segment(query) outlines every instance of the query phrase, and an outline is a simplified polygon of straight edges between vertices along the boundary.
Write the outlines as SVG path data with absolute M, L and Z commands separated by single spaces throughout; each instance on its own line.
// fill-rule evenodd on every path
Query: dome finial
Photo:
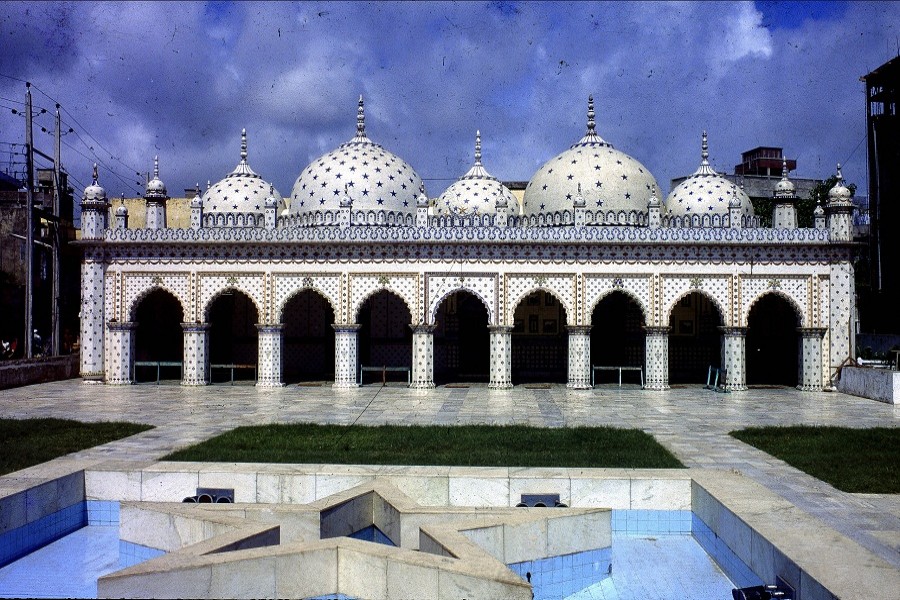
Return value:
M 247 139 L 246 130 L 244 127 L 241 134 L 241 161 L 246 163 L 247 157 Z
M 476 130 L 475 156 L 475 165 L 481 165 L 482 154 L 481 151 L 481 141 L 480 130 Z
M 159 177 L 159 165 L 158 156 L 157 154 L 154 158 L 154 179 L 158 179 Z
M 589 95 L 588 104 L 587 119 L 587 131 L 586 135 L 591 136 L 596 135 L 595 128 L 595 115 L 593 97 L 592 95 Z
M 93 173 L 92 175 L 93 179 L 93 185 L 98 185 L 98 167 L 97 163 L 93 163 Z
M 356 138 L 366 138 L 365 127 L 364 100 L 361 94 L 358 101 L 357 126 L 357 131 Z
M 787 181 L 788 177 L 788 170 L 787 165 L 786 158 L 783 157 L 782 164 L 782 179 Z
M 702 133 L 701 156 L 703 165 L 708 165 L 708 159 L 709 155 L 708 150 L 708 143 L 707 132 L 704 130 Z
M 838 184 L 842 184 L 843 180 L 841 164 L 837 162 L 837 171 L 836 175 Z

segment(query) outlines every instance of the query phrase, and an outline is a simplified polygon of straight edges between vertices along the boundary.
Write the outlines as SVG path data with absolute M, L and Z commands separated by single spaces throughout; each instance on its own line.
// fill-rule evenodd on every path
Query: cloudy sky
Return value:
M 798 164 L 798 176 L 824 178 L 842 161 L 847 180 L 865 186 L 864 87 L 858 78 L 899 54 L 900 4 L 879 2 L 573 3 L 504 2 L 326 3 L 184 2 L 180 3 L 2 2 L 0 12 L 0 170 L 14 172 L 23 168 L 24 119 L 11 110 L 22 110 L 26 79 L 35 85 L 34 105 L 51 110 L 36 119 L 38 149 L 52 153 L 52 138 L 39 128 L 53 129 L 53 101 L 61 103 L 66 130 L 62 158 L 78 194 L 90 180 L 90 162 L 101 162 L 101 182 L 111 195 L 137 195 L 156 154 L 170 194 L 223 177 L 239 162 L 240 128 L 248 130 L 250 165 L 286 196 L 305 165 L 354 135 L 358 95 L 365 96 L 368 137 L 408 161 L 426 182 L 429 195 L 435 197 L 471 166 L 475 129 L 482 130 L 485 167 L 499 179 L 527 181 L 542 164 L 579 139 L 585 129 L 587 96 L 595 96 L 598 135 L 648 166 L 667 193 L 669 179 L 692 172 L 698 164 L 700 131 L 709 130 L 711 162 L 717 170 L 731 172 L 742 151 L 761 145 L 781 146 Z

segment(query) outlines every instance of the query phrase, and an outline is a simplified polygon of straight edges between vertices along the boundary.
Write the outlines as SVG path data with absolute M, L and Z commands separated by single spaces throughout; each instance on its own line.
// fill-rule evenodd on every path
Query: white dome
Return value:
M 523 209 L 526 215 L 549 213 L 566 210 L 572 210 L 575 197 L 579 195 L 579 188 L 589 210 L 635 211 L 646 214 L 652 188 L 657 185 L 653 176 L 639 161 L 616 149 L 597 135 L 595 131 L 593 100 L 589 97 L 587 131 L 584 137 L 568 149 L 546 163 L 536 172 L 527 185 L 524 196 Z
M 167 198 L 167 190 L 165 185 L 159 177 L 159 165 L 158 156 L 154 156 L 154 173 L 153 178 L 148 181 L 145 188 L 145 198 L 156 199 L 163 199 Z
M 98 184 L 98 168 L 96 162 L 93 166 L 93 179 L 92 184 L 84 188 L 83 197 L 83 202 L 106 202 L 107 197 L 105 189 Z
M 728 215 L 730 203 L 736 199 L 739 203 L 743 215 L 751 216 L 755 213 L 749 196 L 735 184 L 715 172 L 708 163 L 707 133 L 702 133 L 702 159 L 699 168 L 691 175 L 672 190 L 665 201 L 669 214 L 676 216 L 708 215 Z
M 774 194 L 776 198 L 793 198 L 796 193 L 796 186 L 789 180 L 786 159 L 783 159 L 782 172 L 782 179 L 775 185 Z
M 339 209 L 342 197 L 350 196 L 354 210 L 366 210 L 389 211 L 413 214 L 416 208 L 416 198 L 422 185 L 422 180 L 409 164 L 370 140 L 365 134 L 364 105 L 360 96 L 358 107 L 357 132 L 354 138 L 314 161 L 303 170 L 293 186 L 290 201 L 290 213 L 294 214 Z
M 281 202 L 282 197 L 273 186 L 252 170 L 247 161 L 247 153 L 246 130 L 242 130 L 241 159 L 236 168 L 223 179 L 209 187 L 203 196 L 202 201 L 205 213 L 254 213 L 263 214 L 267 197 L 269 197 L 271 188 L 273 196 Z
M 435 203 L 435 215 L 452 215 L 495 214 L 497 210 L 497 199 L 504 199 L 509 214 L 518 214 L 518 204 L 516 199 L 509 189 L 485 170 L 481 162 L 481 142 L 480 131 L 476 132 L 475 163 L 469 171 L 442 193 Z
M 842 202 L 847 203 L 851 201 L 852 194 L 850 190 L 845 186 L 841 170 L 841 165 L 837 164 L 837 181 L 834 187 L 829 190 L 829 200 L 833 202 Z

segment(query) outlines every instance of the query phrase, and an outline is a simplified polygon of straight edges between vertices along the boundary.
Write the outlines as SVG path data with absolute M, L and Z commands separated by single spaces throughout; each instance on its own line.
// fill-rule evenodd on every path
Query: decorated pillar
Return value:
M 671 327 L 648 326 L 644 328 L 646 332 L 645 350 L 646 362 L 646 378 L 645 389 L 656 390 L 669 390 L 668 377 L 668 334 Z
M 822 361 L 823 349 L 822 344 L 827 328 L 797 328 L 800 335 L 798 389 L 802 391 L 823 391 L 823 372 Z
M 256 387 L 280 387 L 284 385 L 282 378 L 282 354 L 283 324 L 256 324 L 258 332 L 258 353 L 259 361 Z
M 568 326 L 568 378 L 567 387 L 574 389 L 591 389 L 591 361 L 590 326 Z
M 747 327 L 719 327 L 722 334 L 721 357 L 721 367 L 727 371 L 725 382 L 726 389 L 732 391 L 743 391 L 747 389 L 746 380 L 746 337 Z
M 358 365 L 358 333 L 361 325 L 355 324 L 332 324 L 335 331 L 335 379 L 333 387 L 337 389 L 358 387 L 357 373 Z
M 84 383 L 102 383 L 104 375 L 104 340 L 106 332 L 104 325 L 105 268 L 102 247 L 85 247 L 81 271 L 81 309 L 79 314 L 80 326 L 80 373 Z M 81 206 L 82 210 L 81 224 L 82 240 L 102 241 L 107 224 L 108 206 L 105 189 L 99 185 L 97 164 L 93 169 L 93 183 L 84 190 Z
M 183 335 L 183 365 L 181 386 L 198 386 L 207 385 L 209 381 L 209 370 L 208 365 L 209 361 L 208 342 L 210 325 L 206 323 L 182 323 Z
M 512 389 L 511 374 L 511 335 L 512 327 L 506 326 L 495 326 L 489 327 L 490 335 L 490 374 L 489 389 Z
M 108 334 L 107 343 L 107 358 L 105 366 L 105 375 L 106 383 L 117 385 L 130 385 L 132 381 L 132 373 L 134 353 L 134 331 L 137 324 L 133 322 L 126 322 L 110 321 L 107 325 Z
M 436 325 L 410 325 L 413 332 L 412 343 L 412 357 L 411 388 L 428 389 L 435 387 L 433 374 L 434 358 L 434 350 L 433 333 Z

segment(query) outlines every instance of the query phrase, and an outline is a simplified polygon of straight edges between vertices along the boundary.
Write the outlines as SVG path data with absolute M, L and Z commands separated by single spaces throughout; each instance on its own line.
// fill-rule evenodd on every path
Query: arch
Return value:
M 412 330 L 409 326 L 412 321 L 412 314 L 404 298 L 392 290 L 383 288 L 369 295 L 361 305 L 356 315 L 356 321 L 360 326 L 358 337 L 359 364 L 367 366 L 382 366 L 411 367 L 412 359 Z
M 642 317 L 645 324 L 650 321 L 650 314 L 649 307 L 645 305 L 633 290 L 624 287 L 620 288 L 614 288 L 603 291 L 595 300 L 586 312 L 585 314 L 593 315 L 594 312 L 599 304 L 606 298 L 612 294 L 619 292 L 624 294 L 637 304 L 642 314 Z
M 183 357 L 183 348 L 184 338 L 181 323 L 185 321 L 185 313 L 181 302 L 175 294 L 161 286 L 153 286 L 139 296 L 134 303 L 129 319 L 136 324 L 134 335 L 134 359 L 138 361 L 166 361 L 181 362 Z M 181 315 L 177 314 L 176 307 L 181 307 Z
M 701 384 L 705 381 L 709 366 L 717 368 L 721 366 L 721 352 L 722 336 L 719 328 L 725 324 L 724 313 L 721 308 L 709 294 L 697 289 L 692 289 L 685 293 L 681 294 L 669 312 L 667 322 L 669 326 L 669 383 L 682 383 Z
M 158 290 L 166 292 L 172 295 L 177 300 L 182 311 L 182 315 L 185 320 L 190 313 L 188 308 L 185 304 L 183 299 L 173 290 L 164 284 L 154 283 L 138 292 L 132 300 L 127 309 L 128 320 L 132 321 L 136 321 L 136 309 L 146 296 Z
M 797 330 L 801 322 L 801 316 L 796 306 L 787 295 L 770 290 L 756 298 L 748 311 L 746 342 L 746 375 L 748 384 L 762 384 L 796 386 L 799 381 L 799 371 L 801 347 L 801 339 Z
M 353 318 L 353 322 L 358 322 L 359 314 L 364 304 L 370 300 L 374 296 L 382 292 L 387 292 L 398 297 L 405 305 L 411 316 L 416 314 L 415 308 L 408 298 L 398 290 L 392 288 L 385 285 L 379 285 L 368 292 L 357 301 L 354 307 L 352 307 L 351 314 Z
M 526 294 L 515 304 L 510 312 L 513 328 L 511 335 L 511 372 L 513 383 L 539 382 L 546 383 L 566 383 L 568 366 L 568 334 L 566 327 L 570 319 L 570 314 L 558 296 L 552 291 L 540 287 Z
M 721 302 L 706 290 L 694 288 L 688 288 L 688 289 L 680 293 L 666 307 L 666 313 L 662 322 L 664 322 L 670 319 L 673 311 L 678 304 L 680 302 L 686 297 L 695 292 L 711 302 L 722 317 L 723 321 L 723 325 L 728 325 L 725 321 L 725 315 L 727 314 Z
M 213 366 L 217 364 L 235 364 L 258 365 L 259 340 L 257 328 L 261 314 L 253 298 L 242 290 L 231 287 L 223 290 L 211 299 L 205 310 L 205 319 L 209 324 L 209 363 Z M 210 382 L 229 381 L 230 373 L 216 372 L 212 368 Z M 252 377 L 252 370 L 234 371 L 235 379 Z
M 264 313 L 256 298 L 249 292 L 235 285 L 227 285 L 213 293 L 202 308 L 201 313 L 205 322 L 209 322 L 209 310 L 213 303 L 221 296 L 237 292 L 246 296 L 251 301 L 257 312 L 257 315 L 263 315 Z
M 283 323 L 282 334 L 282 353 L 283 375 L 285 383 L 315 380 L 334 380 L 335 335 L 332 326 L 336 321 L 337 314 L 328 298 L 318 290 L 310 286 L 294 291 L 283 303 L 279 321 Z
M 794 311 L 798 322 L 798 327 L 804 327 L 806 321 L 804 313 L 801 307 L 793 297 L 786 293 L 780 290 L 767 289 L 758 294 L 748 305 L 746 312 L 742 317 L 742 326 L 749 326 L 749 317 L 755 305 L 766 296 L 773 295 L 782 299 L 788 303 Z
M 647 324 L 647 317 L 641 304 L 633 294 L 621 289 L 614 289 L 603 295 L 593 306 L 590 313 L 591 365 L 614 366 L 645 367 L 646 336 L 643 326 Z M 596 372 L 598 381 L 615 381 L 611 378 L 614 373 Z
M 485 382 L 489 381 L 490 365 L 490 312 L 482 298 L 469 289 L 459 288 L 443 296 L 436 308 L 433 319 L 434 331 L 433 337 L 434 349 L 434 372 L 435 382 L 439 384 L 467 382 Z
M 569 315 L 576 315 L 574 307 L 569 304 L 562 296 L 559 292 L 546 285 L 538 285 L 528 289 L 519 295 L 514 302 L 508 305 L 507 315 L 508 325 L 514 326 L 513 317 L 516 310 L 523 301 L 529 296 L 536 292 L 544 292 L 551 295 L 563 306 L 566 316 L 566 321 L 565 325 L 574 325 L 570 322 L 573 318 Z
M 335 319 L 339 319 L 340 311 L 335 299 L 330 296 L 324 291 L 314 285 L 305 285 L 301 285 L 287 293 L 276 307 L 274 318 L 276 323 L 284 323 L 284 310 L 287 304 L 296 296 L 306 291 L 311 291 L 322 297 L 329 305 L 334 313 Z
M 487 311 L 489 324 L 495 324 L 496 320 L 489 302 L 480 294 L 472 288 L 465 286 L 458 286 L 442 294 L 437 301 L 433 304 L 433 308 L 429 311 L 427 324 L 435 324 L 437 314 L 441 306 L 450 295 L 460 292 L 467 292 L 473 295 L 481 302 Z

